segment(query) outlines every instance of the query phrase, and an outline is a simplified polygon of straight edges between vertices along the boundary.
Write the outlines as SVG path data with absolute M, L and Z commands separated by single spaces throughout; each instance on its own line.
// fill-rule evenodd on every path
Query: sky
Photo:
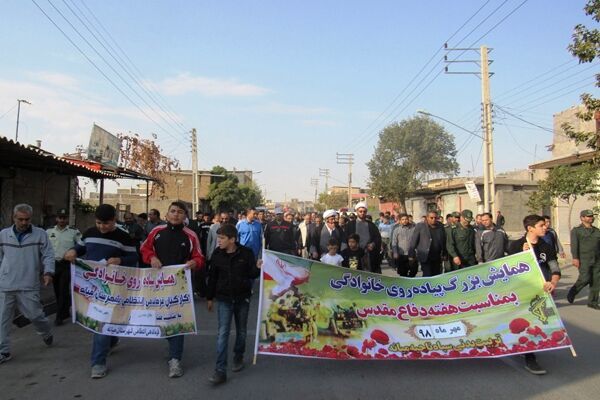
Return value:
M 218 166 L 255 171 L 255 180 L 270 200 L 281 201 L 293 198 L 311 200 L 315 193 L 310 178 L 319 178 L 319 168 L 330 170 L 329 186 L 347 184 L 348 166 L 336 164 L 336 153 L 354 153 L 353 184 L 366 187 L 370 175 L 366 164 L 374 155 L 379 132 L 390 123 L 414 116 L 417 110 L 426 110 L 480 135 L 481 86 L 477 74 L 443 74 L 445 54 L 449 60 L 478 60 L 478 51 L 443 51 L 443 44 L 456 48 L 487 46 L 491 48 L 490 83 L 494 114 L 494 152 L 496 173 L 526 168 L 529 164 L 552 157 L 545 147 L 552 143 L 552 114 L 577 104 L 583 91 L 598 94 L 593 84 L 598 65 L 580 64 L 566 50 L 575 24 L 593 25 L 592 19 L 583 14 L 584 0 L 326 1 L 173 1 L 1 0 L 0 5 L 0 135 L 14 139 L 18 98 L 32 103 L 20 105 L 19 141 L 27 145 L 41 139 L 43 149 L 60 154 L 74 151 L 77 145 L 87 145 L 94 122 L 114 134 L 131 132 L 150 139 L 154 133 L 165 154 L 180 160 L 182 168 L 191 169 L 189 130 L 197 128 L 200 170 Z M 461 176 L 482 175 L 481 139 L 438 119 L 455 138 Z M 478 71 L 474 63 L 451 63 L 449 71 Z M 323 191 L 325 181 L 321 176 L 317 190 Z

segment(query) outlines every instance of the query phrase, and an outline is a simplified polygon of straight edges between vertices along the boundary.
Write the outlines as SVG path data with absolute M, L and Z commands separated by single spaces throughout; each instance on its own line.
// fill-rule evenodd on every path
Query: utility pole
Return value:
M 311 178 L 311 186 L 313 186 L 315 187 L 314 198 L 314 204 L 318 203 L 317 202 L 317 197 L 318 187 L 319 179 L 315 178 Z
M 18 142 L 19 120 L 20 118 L 20 109 L 21 103 L 25 103 L 29 105 L 31 105 L 31 103 L 29 101 L 21 99 L 17 99 L 18 104 L 18 108 L 16 124 L 15 141 L 16 142 Z
M 325 178 L 325 188 L 324 190 L 327 195 L 328 193 L 328 182 L 330 170 L 328 169 L 323 169 L 319 168 L 319 176 Z
M 479 76 L 481 80 L 482 105 L 483 151 L 483 159 L 484 201 L 483 208 L 484 212 L 490 212 L 495 216 L 496 209 L 495 198 L 495 174 L 493 150 L 493 136 L 492 109 L 489 79 L 493 74 L 489 72 L 489 66 L 493 61 L 488 58 L 489 53 L 492 49 L 485 46 L 478 48 L 449 48 L 445 45 L 446 51 L 461 51 L 459 56 L 468 51 L 479 52 L 479 60 L 457 60 L 459 59 L 448 60 L 448 54 L 443 58 L 447 64 L 456 63 L 472 63 L 480 66 L 480 71 L 450 72 L 447 65 L 444 71 L 449 74 L 471 74 Z
M 354 153 L 336 153 L 336 158 L 337 164 L 347 165 L 349 166 L 348 181 L 348 210 L 350 210 L 352 206 L 352 168 L 354 161 Z
M 189 216 L 191 220 L 195 214 L 198 210 L 198 165 L 197 138 L 197 132 L 195 128 L 191 129 L 191 137 L 192 165 L 192 214 Z

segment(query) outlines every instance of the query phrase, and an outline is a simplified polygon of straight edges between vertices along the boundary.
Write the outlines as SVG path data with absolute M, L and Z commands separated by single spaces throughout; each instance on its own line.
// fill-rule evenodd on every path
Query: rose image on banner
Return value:
M 116 336 L 150 338 L 164 338 L 179 335 L 196 333 L 195 313 L 192 292 L 190 271 L 181 266 L 169 266 L 158 269 L 124 267 L 89 261 L 78 260 L 71 267 L 71 273 L 73 322 L 93 332 Z
M 338 267 L 271 251 L 264 251 L 263 259 L 255 354 L 341 359 L 450 359 L 507 356 L 524 353 L 569 348 L 573 351 L 570 339 L 563 325 L 551 295 L 543 291 L 543 276 L 532 252 L 524 252 L 473 267 L 429 278 L 396 278 Z

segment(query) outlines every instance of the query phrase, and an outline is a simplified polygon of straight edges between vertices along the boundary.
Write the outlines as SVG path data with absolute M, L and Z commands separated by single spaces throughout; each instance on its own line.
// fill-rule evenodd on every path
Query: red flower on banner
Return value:
M 511 321 L 509 325 L 509 329 L 513 334 L 517 334 L 522 332 L 530 326 L 530 322 L 523 318 L 516 318 Z
M 378 343 L 383 345 L 387 345 L 388 344 L 390 340 L 388 335 L 383 331 L 379 329 L 374 329 L 376 330 L 373 330 L 370 336 L 371 338 L 372 339 Z

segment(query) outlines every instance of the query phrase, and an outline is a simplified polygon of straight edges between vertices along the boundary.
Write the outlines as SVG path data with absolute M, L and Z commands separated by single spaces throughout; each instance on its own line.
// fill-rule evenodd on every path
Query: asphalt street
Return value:
M 30 326 L 12 330 L 12 360 L 0 365 L 0 400 L 20 399 L 51 400 L 74 399 L 104 400 L 119 399 L 303 399 L 397 399 L 406 398 L 429 399 L 596 399 L 600 390 L 600 312 L 586 307 L 586 292 L 580 293 L 574 305 L 569 305 L 565 299 L 567 289 L 577 276 L 574 267 L 566 267 L 557 291 L 556 302 L 578 355 L 575 359 L 569 350 L 550 351 L 538 355 L 539 363 L 550 372 L 544 376 L 534 376 L 524 370 L 522 357 L 491 359 L 440 361 L 336 361 L 267 356 L 259 356 L 256 365 L 251 365 L 256 323 L 257 301 L 253 301 L 249 326 L 247 368 L 238 373 L 229 372 L 227 384 L 212 388 L 208 381 L 214 369 L 216 342 L 216 314 L 207 312 L 205 300 L 196 300 L 196 307 L 199 335 L 186 337 L 184 356 L 185 375 L 177 379 L 167 378 L 167 343 L 163 340 L 143 340 L 123 339 L 108 361 L 109 373 L 105 379 L 90 380 L 89 356 L 91 349 L 91 334 L 78 326 L 70 324 L 55 328 L 55 344 L 48 349 Z M 385 273 L 393 275 L 389 268 Z

